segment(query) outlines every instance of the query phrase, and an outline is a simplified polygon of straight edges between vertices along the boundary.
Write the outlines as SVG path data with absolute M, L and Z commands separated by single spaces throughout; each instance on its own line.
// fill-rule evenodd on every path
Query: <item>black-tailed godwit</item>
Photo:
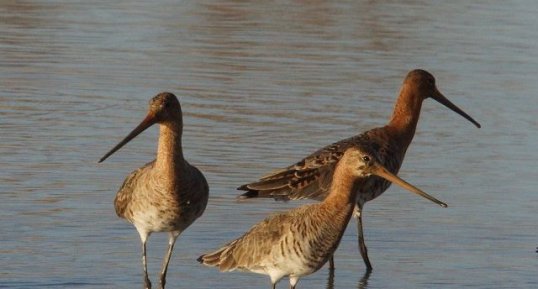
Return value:
M 149 127 L 158 122 L 160 128 L 160 132 L 156 159 L 128 175 L 123 184 L 117 193 L 114 203 L 117 215 L 132 223 L 139 233 L 142 244 L 142 258 L 144 274 L 144 285 L 146 289 L 151 289 L 151 283 L 147 273 L 146 250 L 146 242 L 152 232 L 169 232 L 168 249 L 162 265 L 160 276 L 160 288 L 165 288 L 167 269 L 177 237 L 198 218 L 202 215 L 206 207 L 208 199 L 208 184 L 202 173 L 195 167 L 187 162 L 184 158 L 182 150 L 182 136 L 183 126 L 181 106 L 175 95 L 165 92 L 157 95 L 149 102 L 149 110 L 146 117 L 130 134 L 98 161 L 101 162 Z

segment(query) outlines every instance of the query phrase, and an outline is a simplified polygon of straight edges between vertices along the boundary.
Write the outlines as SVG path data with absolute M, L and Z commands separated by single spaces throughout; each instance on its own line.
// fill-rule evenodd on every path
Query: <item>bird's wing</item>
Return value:
M 118 191 L 115 198 L 114 203 L 116 212 L 119 217 L 125 218 L 124 214 L 127 207 L 132 197 L 132 194 L 137 185 L 138 180 L 142 176 L 143 172 L 150 168 L 154 165 L 155 161 L 154 159 L 153 161 L 148 163 L 132 172 L 126 177 L 122 185 Z
M 273 262 L 273 254 L 280 249 L 280 243 L 286 234 L 293 234 L 290 228 L 297 217 L 298 216 L 303 216 L 305 211 L 310 210 L 310 206 L 303 206 L 288 212 L 269 216 L 264 220 L 254 225 L 251 229 L 238 239 L 234 240 L 215 251 L 201 256 L 198 260 L 206 265 L 218 267 L 221 271 L 244 270 L 258 272 L 262 272 L 266 266 Z
M 328 194 L 336 164 L 342 156 L 346 149 L 363 140 L 366 136 L 362 134 L 329 145 L 317 151 L 291 166 L 273 172 L 264 176 L 258 181 L 240 186 L 238 190 L 248 191 L 238 198 L 271 198 L 283 200 L 302 199 L 307 198 L 321 200 Z

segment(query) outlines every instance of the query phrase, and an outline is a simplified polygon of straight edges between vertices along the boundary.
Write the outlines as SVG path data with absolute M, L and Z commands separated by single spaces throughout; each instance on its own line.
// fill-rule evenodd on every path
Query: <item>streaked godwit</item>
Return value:
M 435 84 L 435 79 L 429 72 L 417 69 L 409 72 L 404 81 L 391 118 L 387 125 L 370 130 L 356 136 L 336 142 L 317 151 L 295 164 L 262 177 L 259 181 L 243 185 L 237 189 L 247 191 L 238 198 L 252 198 L 263 197 L 284 200 L 309 198 L 319 200 L 324 199 L 328 194 L 336 162 L 347 148 L 361 141 L 366 139 L 374 143 L 374 149 L 378 152 L 380 161 L 391 173 L 397 174 L 403 161 L 406 151 L 414 136 L 423 100 L 430 97 L 462 116 L 480 128 L 480 124 L 441 94 Z M 372 176 L 356 188 L 359 192 L 354 215 L 357 220 L 358 242 L 361 255 L 368 271 L 372 270 L 363 236 L 362 211 L 365 203 L 379 196 L 390 186 L 390 182 L 376 176 Z M 331 261 L 331 267 L 335 264 Z
M 184 159 L 182 149 L 182 136 L 183 126 L 181 106 L 175 95 L 167 92 L 163 92 L 154 97 L 149 104 L 149 110 L 146 117 L 130 134 L 98 161 L 101 162 L 149 127 L 156 123 L 160 124 L 160 132 L 156 159 L 128 175 L 123 184 L 117 193 L 114 203 L 117 215 L 132 223 L 139 233 L 142 244 L 142 258 L 144 274 L 144 285 L 146 289 L 151 289 L 151 283 L 147 273 L 146 250 L 146 242 L 152 232 L 169 232 L 168 250 L 163 261 L 160 277 L 160 288 L 165 288 L 167 269 L 177 237 L 199 217 L 204 212 L 208 199 L 208 184 L 202 173 Z
M 291 289 L 295 288 L 299 278 L 313 273 L 323 266 L 333 254 L 339 243 L 353 212 L 358 191 L 354 187 L 366 180 L 366 176 L 373 174 L 395 183 L 411 191 L 445 206 L 445 204 L 402 180 L 391 173 L 381 165 L 376 154 L 376 150 L 372 149 L 369 142 L 365 140 L 357 143 L 343 152 L 338 153 L 339 162 L 335 162 L 334 175 L 327 197 L 320 203 L 303 206 L 284 213 L 274 215 L 255 225 L 243 236 L 227 244 L 214 252 L 202 256 L 197 260 L 206 265 L 218 267 L 222 271 L 242 270 L 262 274 L 269 275 L 273 289 L 278 281 L 285 276 L 289 276 Z

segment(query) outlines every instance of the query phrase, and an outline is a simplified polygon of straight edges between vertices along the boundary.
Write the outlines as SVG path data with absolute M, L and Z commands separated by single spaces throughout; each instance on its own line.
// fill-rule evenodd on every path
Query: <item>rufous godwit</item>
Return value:
M 214 252 L 203 255 L 197 260 L 206 265 L 218 267 L 222 271 L 240 270 L 269 275 L 273 289 L 278 281 L 285 276 L 289 276 L 291 289 L 295 288 L 299 278 L 313 273 L 323 266 L 333 254 L 337 247 L 354 210 L 358 191 L 354 188 L 366 181 L 369 175 L 375 175 L 397 184 L 409 190 L 444 206 L 445 204 L 397 177 L 384 168 L 378 160 L 377 149 L 373 148 L 368 140 L 362 140 L 349 147 L 344 151 L 338 152 L 338 160 L 334 160 L 334 176 L 326 197 L 322 202 L 303 206 L 284 213 L 270 216 L 263 221 L 255 225 L 243 236 L 225 245 Z
M 437 88 L 433 75 L 424 70 L 417 69 L 409 72 L 404 81 L 391 118 L 388 124 L 365 132 L 359 135 L 336 142 L 317 151 L 295 164 L 262 177 L 259 181 L 243 185 L 237 189 L 247 191 L 238 197 L 242 199 L 251 198 L 273 198 L 283 200 L 289 200 L 309 198 L 318 200 L 322 200 L 328 195 L 336 162 L 347 148 L 365 139 L 370 140 L 374 145 L 374 149 L 378 152 L 380 161 L 391 173 L 397 174 L 402 164 L 406 151 L 414 136 L 423 101 L 430 97 L 462 116 L 480 128 L 480 124 L 441 94 Z M 359 192 L 354 215 L 357 220 L 358 242 L 361 255 L 368 271 L 372 270 L 363 236 L 362 215 L 363 206 L 366 202 L 374 199 L 380 195 L 390 186 L 390 182 L 376 176 L 372 176 L 356 188 Z M 331 269 L 335 266 L 331 258 Z
M 142 244 L 142 258 L 144 274 L 144 285 L 146 289 L 151 289 L 151 283 L 147 273 L 146 250 L 146 242 L 152 232 L 169 232 L 168 250 L 163 261 L 160 277 L 160 288 L 165 288 L 167 269 L 177 237 L 199 217 L 204 212 L 208 199 L 208 184 L 202 173 L 194 166 L 189 164 L 184 158 L 182 150 L 182 136 L 183 126 L 181 106 L 175 95 L 167 92 L 163 92 L 154 97 L 149 104 L 149 110 L 146 117 L 130 134 L 98 161 L 101 162 L 149 127 L 156 123 L 160 124 L 160 132 L 156 159 L 128 175 L 123 184 L 117 193 L 114 203 L 117 215 L 132 223 L 139 233 Z

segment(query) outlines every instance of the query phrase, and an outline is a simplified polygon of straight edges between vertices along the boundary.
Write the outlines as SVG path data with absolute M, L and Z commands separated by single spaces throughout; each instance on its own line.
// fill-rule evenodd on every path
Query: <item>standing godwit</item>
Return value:
M 358 191 L 354 187 L 366 181 L 365 177 L 374 174 L 444 206 L 445 204 L 402 180 L 391 173 L 379 163 L 376 150 L 372 149 L 368 140 L 363 140 L 339 154 L 339 160 L 335 165 L 333 180 L 330 186 L 328 196 L 320 203 L 306 205 L 281 214 L 274 215 L 255 225 L 241 237 L 231 242 L 214 252 L 202 256 L 197 260 L 208 266 L 216 266 L 222 271 L 243 270 L 261 274 L 269 275 L 273 289 L 278 281 L 285 276 L 289 276 L 290 282 L 290 288 L 294 289 L 300 277 L 313 273 L 323 266 L 333 254 L 339 243 L 353 212 Z
M 462 116 L 480 128 L 480 124 L 442 95 L 436 87 L 434 78 L 429 72 L 418 69 L 409 72 L 404 81 L 391 118 L 388 124 L 383 127 L 374 128 L 359 135 L 336 142 L 317 151 L 295 164 L 262 177 L 259 181 L 243 185 L 237 189 L 248 191 L 240 196 L 240 198 L 254 198 L 261 197 L 285 200 L 310 198 L 311 199 L 322 200 L 328 195 L 336 162 L 347 148 L 365 139 L 372 142 L 382 164 L 393 174 L 397 174 L 402 163 L 407 149 L 414 136 L 423 100 L 430 97 Z M 374 199 L 380 195 L 390 186 L 390 182 L 376 176 L 372 176 L 366 181 L 357 186 L 358 196 L 354 215 L 357 220 L 358 242 L 361 255 L 368 271 L 372 270 L 363 236 L 362 215 L 363 206 L 366 202 Z M 334 265 L 331 257 L 331 269 Z
M 181 105 L 174 94 L 163 92 L 154 97 L 149 104 L 149 110 L 146 117 L 130 134 L 98 161 L 101 162 L 149 127 L 156 123 L 160 124 L 160 132 L 156 159 L 128 175 L 123 184 L 117 193 L 114 203 L 117 215 L 132 223 L 139 233 L 142 244 L 142 258 L 145 288 L 150 289 L 151 283 L 147 273 L 146 250 L 146 242 L 152 232 L 169 232 L 168 250 L 164 259 L 160 275 L 160 289 L 165 287 L 167 269 L 177 237 L 204 212 L 208 199 L 208 184 L 202 173 L 195 167 L 189 164 L 183 157 L 181 140 L 183 128 Z

